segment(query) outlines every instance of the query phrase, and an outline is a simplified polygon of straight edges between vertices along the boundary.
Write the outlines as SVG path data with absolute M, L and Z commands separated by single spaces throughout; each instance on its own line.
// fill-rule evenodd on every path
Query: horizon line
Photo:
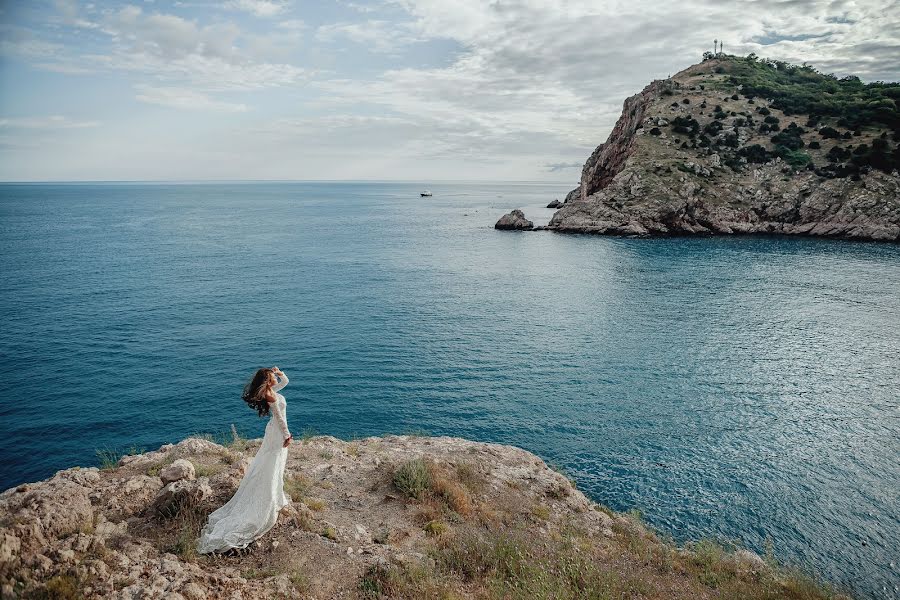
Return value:
M 166 184 L 214 184 L 237 183 L 410 183 L 431 184 L 450 183 L 529 183 L 554 185 L 567 183 L 566 181 L 542 180 L 484 179 L 334 179 L 188 179 L 138 179 L 56 180 L 0 180 L 0 185 L 33 184 Z M 574 182 L 575 187 L 581 182 Z

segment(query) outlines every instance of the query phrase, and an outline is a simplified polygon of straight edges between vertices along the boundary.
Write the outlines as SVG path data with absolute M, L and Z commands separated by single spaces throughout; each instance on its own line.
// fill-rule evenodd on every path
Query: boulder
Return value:
M 552 201 L 547 205 L 547 208 L 555 209 L 560 207 L 564 204 L 557 199 L 556 199 Z
M 520 209 L 516 209 L 501 217 L 496 223 L 494 228 L 501 230 L 530 230 L 534 227 L 533 222 L 526 219 L 524 214 Z
M 204 477 L 196 481 L 186 480 L 179 480 L 168 484 L 160 491 L 153 503 L 153 508 L 159 515 L 169 518 L 174 517 L 186 508 L 197 506 L 204 500 L 212 495 L 212 490 L 208 482 L 208 478 Z
M 196 478 L 194 465 L 189 461 L 184 459 L 177 459 L 170 465 L 161 470 L 160 477 L 165 485 L 182 479 L 192 480 Z
M 220 453 L 224 451 L 224 447 L 211 441 L 198 438 L 188 438 L 178 443 L 175 448 L 180 454 Z

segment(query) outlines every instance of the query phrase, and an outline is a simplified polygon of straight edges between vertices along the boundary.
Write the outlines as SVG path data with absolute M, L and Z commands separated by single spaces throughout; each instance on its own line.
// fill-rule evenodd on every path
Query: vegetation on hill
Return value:
M 825 178 L 846 177 L 856 179 L 873 169 L 889 173 L 900 169 L 900 101 L 900 83 L 864 83 L 855 75 L 839 78 L 832 74 L 823 74 L 808 64 L 798 65 L 771 59 L 760 59 L 754 54 L 744 57 L 724 55 L 711 56 L 708 52 L 703 61 L 717 60 L 713 71 L 723 77 L 712 87 L 731 93 L 731 100 L 745 99 L 747 103 L 756 105 L 754 110 L 763 122 L 755 121 L 749 112 L 727 112 L 718 104 L 712 109 L 715 120 L 703 127 L 702 132 L 688 123 L 674 123 L 674 132 L 688 135 L 691 140 L 686 146 L 708 148 L 722 155 L 724 163 L 739 172 L 748 163 L 762 164 L 778 157 L 793 169 L 806 168 Z M 741 147 L 734 135 L 718 135 L 728 117 L 739 117 L 724 125 L 750 128 L 761 134 L 772 134 L 767 145 L 754 144 Z M 806 150 L 820 150 L 824 141 L 835 144 L 821 155 L 827 163 L 816 162 Z M 782 117 L 804 115 L 802 127 L 793 121 L 785 125 L 772 113 L 772 109 L 781 111 Z M 842 145 L 847 139 L 863 143 Z
M 771 106 L 783 111 L 786 115 L 807 114 L 813 117 L 835 117 L 839 126 L 855 129 L 871 126 L 890 129 L 900 134 L 900 83 L 890 83 L 882 82 L 864 83 L 856 76 L 837 77 L 832 74 L 822 74 L 809 64 L 797 65 L 770 59 L 759 59 L 754 53 L 746 57 L 730 57 L 725 69 L 729 76 L 728 82 L 741 88 L 742 94 L 749 98 L 759 97 L 768 99 Z

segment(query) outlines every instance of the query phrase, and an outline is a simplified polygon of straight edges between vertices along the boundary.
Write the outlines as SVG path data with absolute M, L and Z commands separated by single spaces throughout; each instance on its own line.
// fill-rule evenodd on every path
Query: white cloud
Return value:
M 809 61 L 825 71 L 854 72 L 873 80 L 898 77 L 896 32 L 900 29 L 900 13 L 889 10 L 890 1 L 876 0 L 868 3 L 756 0 L 753 4 L 698 1 L 665 4 L 643 0 L 623 2 L 515 0 L 499 3 L 476 0 L 395 0 L 415 21 L 402 26 L 418 39 L 452 39 L 463 48 L 451 65 L 434 68 L 393 68 L 370 80 L 340 79 L 315 83 L 337 104 L 370 105 L 415 120 L 434 138 L 434 147 L 488 158 L 491 152 L 509 151 L 509 139 L 543 143 L 547 158 L 583 159 L 595 145 L 603 140 L 620 113 L 622 101 L 655 78 L 663 78 L 697 62 L 714 38 L 725 39 L 726 50 L 736 53 L 754 52 L 798 62 Z M 329 40 L 338 35 L 379 48 L 391 48 L 393 30 L 381 21 L 320 27 L 319 36 Z M 778 40 L 765 47 L 761 43 L 762 35 Z M 574 153 L 567 157 L 559 151 L 565 147 Z
M 714 38 L 724 39 L 726 51 L 814 64 L 819 70 L 883 80 L 900 79 L 900 16 L 895 0 L 685 0 L 679 3 L 624 0 L 378 0 L 359 6 L 352 0 L 338 0 L 339 21 L 324 25 L 313 4 L 272 0 L 175 3 L 173 9 L 135 1 L 134 6 L 94 7 L 71 0 L 58 0 L 58 13 L 41 26 L 30 22 L 0 24 L 0 53 L 5 57 L 63 73 L 118 73 L 127 87 L 140 80 L 136 94 L 141 102 L 196 111 L 198 124 L 204 112 L 237 112 L 251 109 L 248 102 L 235 101 L 235 92 L 253 89 L 280 117 L 266 125 L 266 111 L 254 111 L 243 119 L 219 119 L 221 139 L 204 149 L 219 152 L 216 167 L 248 177 L 275 175 L 409 177 L 409 172 L 454 177 L 461 173 L 525 179 L 533 177 L 572 177 L 573 171 L 606 136 L 619 115 L 623 100 L 655 78 L 663 78 L 699 60 Z M 35 129 L 16 132 L 8 118 L 1 133 L 32 139 L 40 137 Z M 290 99 L 263 95 L 277 88 L 293 88 Z M 182 132 L 166 132 L 168 147 Z M 109 147 L 120 148 L 120 140 L 108 140 Z M 236 121 L 254 123 L 238 130 Z M 292 171 L 308 164 L 309 172 Z
M 347 22 L 337 23 L 320 26 L 316 32 L 316 39 L 322 42 L 333 42 L 345 39 L 357 44 L 366 46 L 369 50 L 377 52 L 393 52 L 402 47 L 422 40 L 411 31 L 410 23 L 398 23 L 381 20 L 370 20 L 363 22 Z
M 204 94 L 188 89 L 165 87 L 155 87 L 147 85 L 138 85 L 136 98 L 143 102 L 179 109 L 224 112 L 245 112 L 249 108 L 244 104 L 232 103 L 215 100 Z
M 201 92 L 252 90 L 296 84 L 307 76 L 305 70 L 288 63 L 270 62 L 263 57 L 274 57 L 280 49 L 289 48 L 298 38 L 295 32 L 266 37 L 245 34 L 235 23 L 222 22 L 201 26 L 195 21 L 171 14 L 146 12 L 140 6 L 128 5 L 108 13 L 95 25 L 109 39 L 109 49 L 105 52 L 77 54 L 62 44 L 43 42 L 30 30 L 17 29 L 13 39 L 2 38 L 0 52 L 31 59 L 35 65 L 47 70 L 72 74 L 103 70 L 117 70 L 144 74 L 165 83 L 192 87 Z M 67 8 L 63 16 L 73 13 Z
M 101 123 L 97 121 L 88 121 L 74 120 L 68 117 L 60 115 L 51 115 L 49 116 L 13 118 L 0 118 L 0 127 L 5 128 L 39 129 L 48 130 L 77 129 L 96 127 Z
M 265 0 L 229 0 L 223 5 L 229 9 L 247 12 L 259 17 L 273 17 L 285 11 L 289 3 L 285 1 Z
M 297 31 L 303 30 L 307 28 L 307 24 L 303 20 L 299 19 L 289 19 L 284 21 L 279 22 L 275 25 L 279 28 L 288 30 Z
M 560 163 L 551 163 L 544 165 L 547 170 L 551 172 L 555 172 L 568 169 L 581 169 L 583 165 L 583 162 L 564 162 Z

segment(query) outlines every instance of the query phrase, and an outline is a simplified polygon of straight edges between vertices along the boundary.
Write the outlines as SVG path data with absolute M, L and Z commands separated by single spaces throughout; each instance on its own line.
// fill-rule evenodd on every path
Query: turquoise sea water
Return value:
M 867 598 L 898 598 L 900 522 L 900 246 L 786 238 L 624 239 L 494 231 L 496 218 L 516 206 L 540 223 L 551 216 L 542 206 L 569 187 L 531 184 L 428 184 L 435 197 L 419 199 L 420 183 L 237 183 L 233 184 L 0 185 L 0 416 L 0 488 L 48 476 L 65 466 L 96 464 L 95 448 L 154 447 L 199 432 L 225 432 L 232 423 L 249 436 L 261 436 L 265 423 L 244 406 L 238 394 L 255 367 L 277 364 L 291 376 L 286 395 L 292 431 L 308 428 L 342 437 L 420 431 L 521 445 L 569 472 L 593 499 L 619 510 L 638 508 L 657 529 L 680 540 L 716 535 L 764 552 L 768 539 L 778 557 L 813 570 Z

